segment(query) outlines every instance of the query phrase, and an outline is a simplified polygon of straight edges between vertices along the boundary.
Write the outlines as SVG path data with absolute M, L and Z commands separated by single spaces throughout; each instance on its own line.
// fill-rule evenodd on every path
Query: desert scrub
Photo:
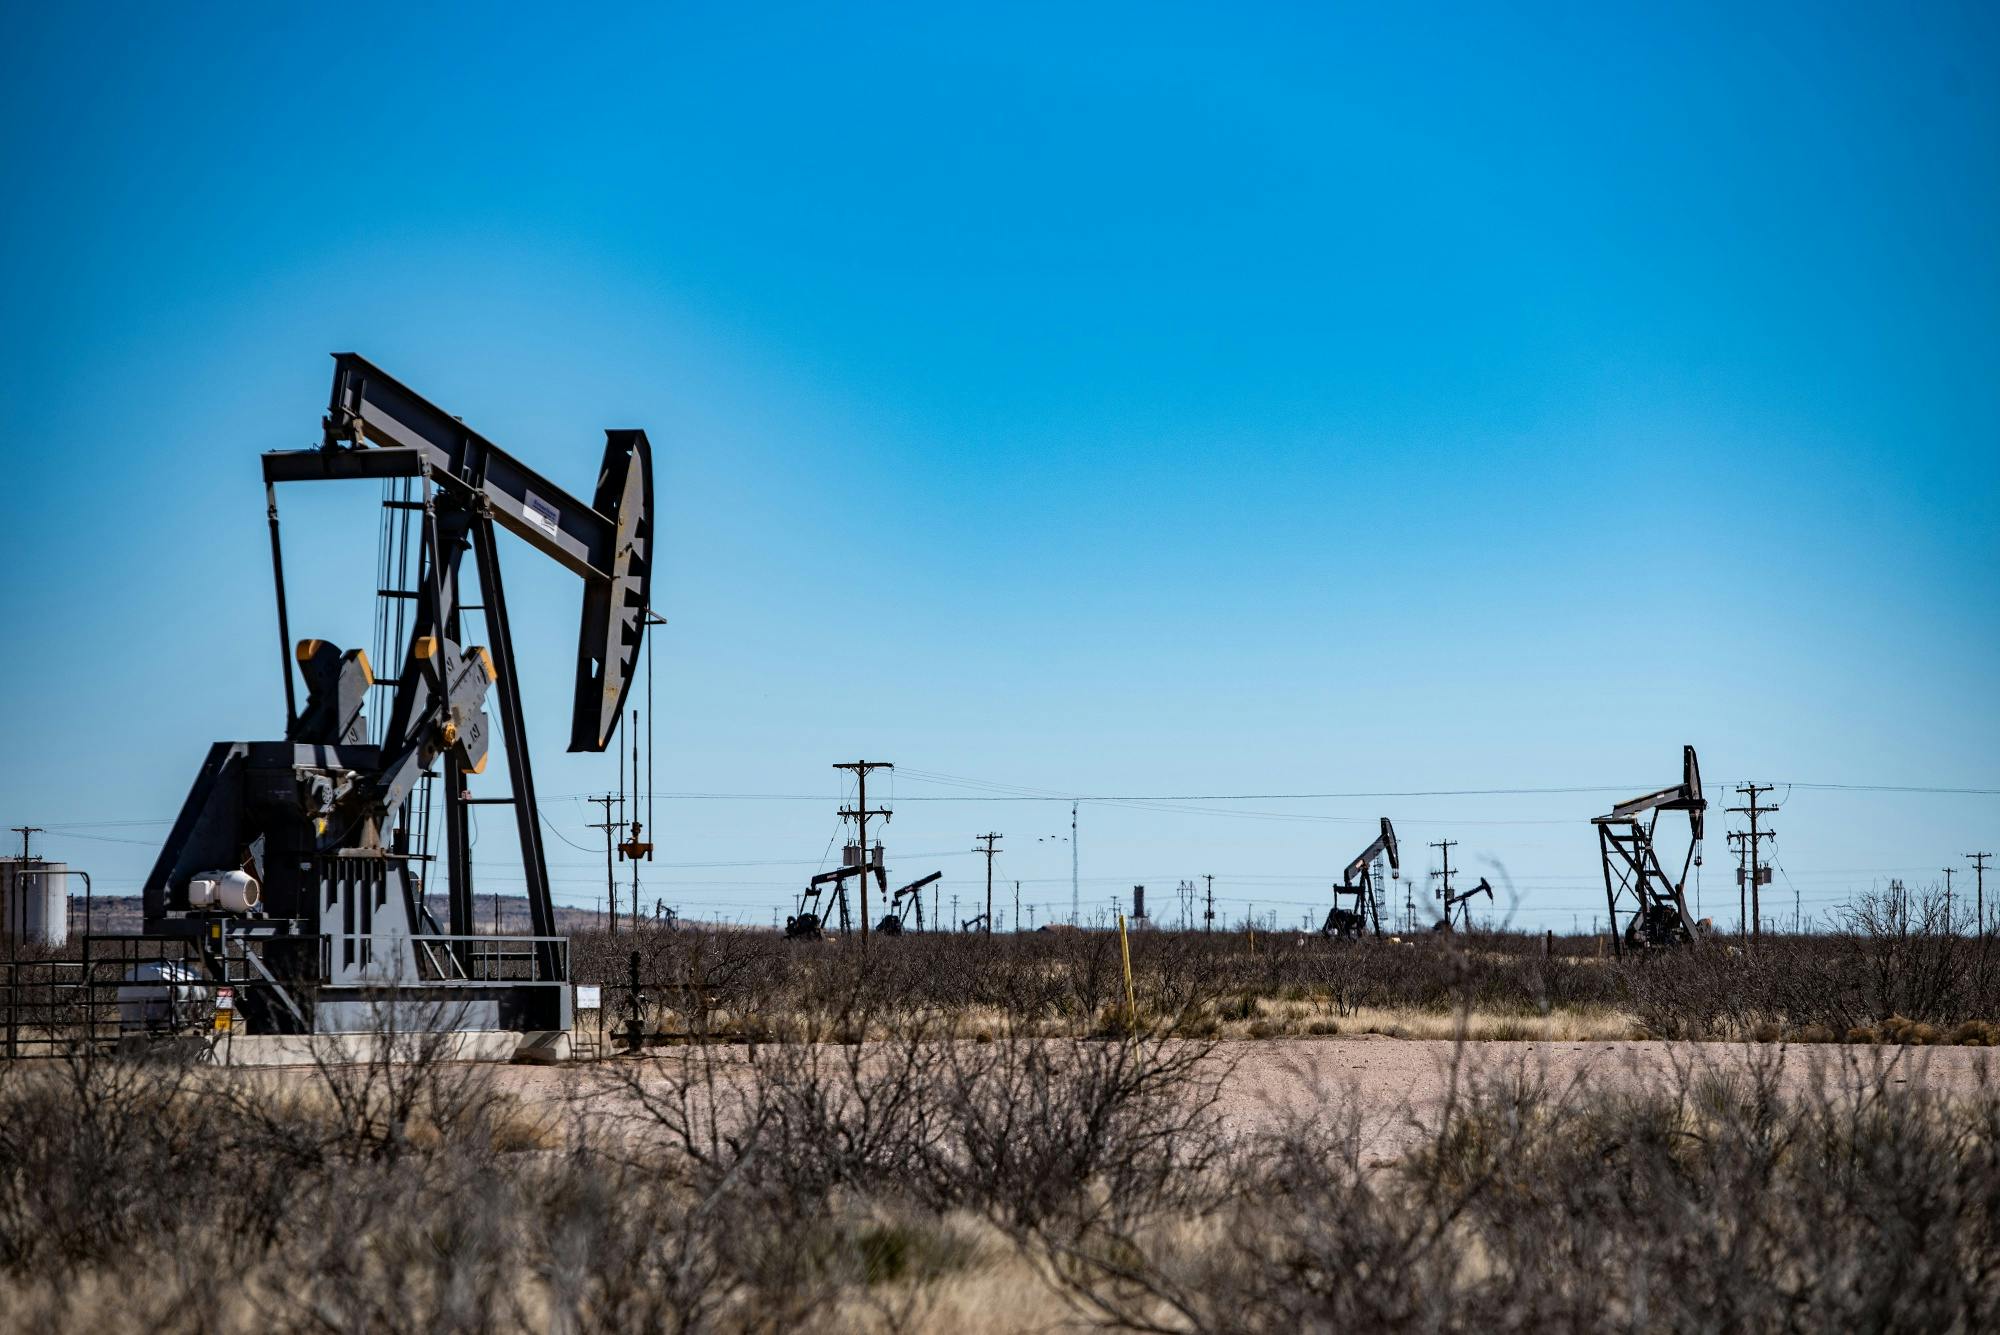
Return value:
M 1799 1033 L 1880 1028 L 1897 1015 L 1950 1034 L 1966 1024 L 2000 1019 L 2000 951 L 1982 955 L 1975 941 L 1948 932 L 1940 902 L 1907 896 L 1861 900 L 1842 931 L 1808 936 L 1768 936 L 1752 951 L 1723 936 L 1695 948 L 1613 960 L 1594 939 L 1483 932 L 1407 942 L 1329 940 L 1310 933 L 1259 933 L 1254 946 L 1240 933 L 1145 931 L 1130 936 L 1134 992 L 1143 1013 L 1197 1030 L 1210 1018 L 1230 1029 L 1280 1014 L 1299 1031 L 1321 1016 L 1474 1014 L 1521 1017 L 1587 1035 L 1613 1027 L 1594 1017 L 1623 1016 L 1617 1036 L 1739 1040 L 1763 1032 L 1777 1042 Z M 1115 932 L 1001 934 L 917 933 L 873 940 L 864 958 L 857 941 L 789 942 L 772 932 L 692 928 L 575 938 L 579 979 L 603 985 L 608 1015 L 627 1013 L 629 957 L 636 948 L 649 1020 L 666 1033 L 730 1038 L 750 1024 L 779 1034 L 832 1026 L 839 1014 L 968 1017 L 967 1026 L 1075 1036 L 1093 1032 L 1106 1007 L 1123 1004 L 1124 990 Z M 1374 1019 L 1344 1029 L 1386 1029 Z
M 1916 1077 L 1927 1054 L 1812 1047 L 1826 1080 L 1781 1081 L 1779 1048 L 1751 1048 L 1747 1066 L 1710 1069 L 1698 1049 L 1675 1055 L 1664 1084 L 1549 1083 L 1528 1060 L 1452 1070 L 1443 1101 L 1408 1111 L 1408 1138 L 1390 1163 L 1364 1161 L 1359 1110 L 1337 1100 L 1276 1131 L 1225 1135 L 1215 1110 L 1226 1054 L 1154 1027 L 1083 1040 L 997 1025 L 988 1042 L 964 1041 L 948 1017 L 855 1007 L 838 1017 L 870 1043 L 686 1044 L 577 1071 L 569 1114 L 523 1128 L 484 1068 L 449 1066 L 411 1043 L 399 1062 L 316 1067 L 284 1078 L 78 1056 L 65 1064 L 0 1067 L 0 1326 L 62 1332 L 148 1326 L 190 1333 L 312 1329 L 881 1330 L 983 1322 L 990 1330 L 1045 1329 L 1067 1319 L 1145 1330 L 1992 1329 L 2000 1307 L 1993 1183 L 2000 1180 L 2000 1091 L 1986 1082 L 1947 1098 Z

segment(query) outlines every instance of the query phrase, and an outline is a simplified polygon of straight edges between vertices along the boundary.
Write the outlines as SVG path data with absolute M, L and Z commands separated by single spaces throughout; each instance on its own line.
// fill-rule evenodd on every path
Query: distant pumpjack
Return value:
M 1320 931 L 1322 935 L 1352 938 L 1361 936 L 1371 925 L 1376 937 L 1383 936 L 1379 908 L 1372 872 L 1372 865 L 1376 858 L 1386 855 L 1392 879 L 1401 879 L 1398 844 L 1390 819 L 1381 817 L 1381 833 L 1372 843 L 1347 864 L 1343 871 L 1341 883 L 1333 888 L 1334 903 Z M 1350 910 L 1342 906 L 1342 897 L 1354 896 L 1354 907 Z
M 1482 877 L 1477 885 L 1464 892 L 1445 892 L 1444 897 L 1444 917 L 1432 927 L 1434 932 L 1449 932 L 1460 929 L 1469 931 L 1469 908 L 1463 907 L 1469 900 L 1483 893 L 1491 900 L 1493 896 L 1492 887 L 1486 878 Z M 1454 908 L 1460 909 L 1460 926 L 1456 930 L 1451 921 Z
M 942 871 L 937 871 L 899 888 L 888 896 L 888 911 L 876 926 L 876 931 L 884 935 L 896 936 L 904 933 L 907 919 L 914 913 L 916 931 L 923 931 L 924 925 L 921 891 L 942 878 Z
M 821 939 L 828 927 L 824 900 L 831 886 L 839 918 L 838 930 L 844 935 L 850 930 L 850 917 L 846 886 L 848 879 L 873 874 L 883 894 L 887 896 L 886 874 L 879 844 L 872 853 L 864 850 L 855 855 L 862 860 L 812 877 L 800 898 L 798 914 L 787 918 L 785 934 L 788 938 L 814 940 Z
M 1598 834 L 1614 951 L 1621 959 L 1626 947 L 1638 950 L 1700 942 L 1702 934 L 1688 912 L 1684 891 L 1689 869 L 1700 866 L 1705 805 L 1695 748 L 1684 746 L 1684 771 L 1681 783 L 1620 803 L 1605 815 L 1593 818 Z M 1691 838 L 1679 877 L 1669 877 L 1658 856 L 1653 838 L 1661 812 L 1687 812 Z

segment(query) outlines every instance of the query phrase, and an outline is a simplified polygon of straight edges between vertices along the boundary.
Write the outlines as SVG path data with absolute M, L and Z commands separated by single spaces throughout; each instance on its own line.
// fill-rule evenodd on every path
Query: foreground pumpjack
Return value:
M 1621 959 L 1626 948 L 1637 950 L 1698 943 L 1702 934 L 1688 911 L 1684 891 L 1690 867 L 1700 867 L 1705 805 L 1695 748 L 1685 745 L 1682 782 L 1619 804 L 1610 813 L 1592 819 L 1598 834 L 1614 951 Z M 1653 839 L 1662 812 L 1687 812 L 1691 837 L 1679 877 L 1669 877 L 1660 860 Z
M 1371 926 L 1377 938 L 1383 934 L 1372 866 L 1376 858 L 1386 855 L 1392 879 L 1401 878 L 1397 840 L 1389 818 L 1381 817 L 1381 832 L 1378 838 L 1346 865 L 1341 883 L 1333 888 L 1334 903 L 1321 929 L 1321 935 L 1349 938 L 1360 937 Z M 1342 907 L 1341 898 L 1349 895 L 1355 897 L 1352 910 Z
M 572 1016 L 566 939 L 557 935 L 498 551 L 502 528 L 584 580 L 569 749 L 601 752 L 610 741 L 643 643 L 653 556 L 651 457 L 644 431 L 609 430 L 590 501 L 577 499 L 358 356 L 339 353 L 320 446 L 263 455 L 287 714 L 282 740 L 214 743 L 144 888 L 145 940 L 182 942 L 216 985 L 230 984 L 235 1010 L 252 1032 L 348 1032 L 381 1026 L 386 995 L 399 1025 L 566 1033 Z M 383 487 L 385 523 L 402 525 L 405 558 L 377 595 L 408 639 L 382 635 L 396 657 L 392 678 L 378 678 L 366 654 L 309 638 L 291 647 L 277 503 L 278 483 L 366 481 Z M 511 807 L 534 932 L 525 938 L 474 933 L 470 808 L 475 802 Z M 427 902 L 433 806 L 443 831 L 448 930 L 441 930 Z M 472 796 L 492 739 L 487 704 L 496 705 L 507 774 L 504 796 Z M 460 565 L 472 552 L 487 646 L 463 643 Z M 388 697 L 385 723 L 372 729 L 364 707 L 372 690 Z M 442 770 L 442 800 L 432 803 L 426 781 Z M 297 707 L 294 662 L 307 699 Z

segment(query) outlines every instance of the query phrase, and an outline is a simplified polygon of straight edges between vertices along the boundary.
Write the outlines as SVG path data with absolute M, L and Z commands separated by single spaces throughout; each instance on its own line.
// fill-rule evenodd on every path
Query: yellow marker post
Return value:
M 1128 1011 L 1128 1025 L 1136 1030 L 1136 1007 L 1126 922 L 1125 916 L 1120 912 L 1118 919 L 1124 985 Z

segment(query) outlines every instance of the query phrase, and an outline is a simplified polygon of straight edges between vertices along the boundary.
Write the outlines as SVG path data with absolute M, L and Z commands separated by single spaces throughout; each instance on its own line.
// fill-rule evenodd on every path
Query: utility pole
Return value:
M 24 827 L 12 827 L 13 831 L 20 834 L 22 838 L 22 846 L 21 859 L 24 865 L 30 861 L 30 839 L 32 834 L 46 832 L 42 827 L 22 826 Z
M 1441 850 L 1442 860 L 1442 867 L 1440 871 L 1434 871 L 1430 874 L 1441 879 L 1441 889 L 1438 893 L 1444 905 L 1444 919 L 1447 931 L 1451 930 L 1450 923 L 1451 911 L 1453 904 L 1451 878 L 1452 871 L 1449 860 L 1449 851 L 1458 841 L 1443 840 L 1431 843 L 1430 847 Z M 1414 933 L 1414 921 L 1410 929 Z
M 835 763 L 832 768 L 853 771 L 857 779 L 857 802 L 853 808 L 842 808 L 839 814 L 844 818 L 853 819 L 857 826 L 858 865 L 863 869 L 857 878 L 860 883 L 860 937 L 863 950 L 867 948 L 869 937 L 868 879 L 866 871 L 870 854 L 866 833 L 866 825 L 871 816 L 880 816 L 886 824 L 892 813 L 887 808 L 869 809 L 866 798 L 866 777 L 874 769 L 893 769 L 891 762 L 871 762 L 861 760 L 856 762 Z
M 1014 882 L 1014 905 L 1013 918 L 1016 933 L 1018 934 L 1021 912 L 1020 891 L 1021 883 L 1017 878 Z
M 24 876 L 30 859 L 30 839 L 32 834 L 46 831 L 41 827 L 24 826 L 10 828 L 21 835 L 21 871 Z M 21 934 L 26 934 L 26 893 L 19 893 L 21 907 L 19 911 L 21 915 L 19 930 Z M 10 1030 L 7 1055 L 11 1056 L 16 1055 L 16 1047 Z M 10 923 L 7 926 L 11 934 L 16 924 Z
M 1993 855 L 1989 852 L 1979 852 L 1965 855 L 1974 865 L 1976 880 L 1976 909 L 1978 933 L 1983 940 L 1987 929 L 1983 905 L 1983 873 L 1986 863 Z
M 984 925 L 984 932 L 990 936 L 992 932 L 992 899 L 993 859 L 997 850 L 997 842 L 1004 836 L 990 832 L 974 838 L 983 845 L 971 851 L 984 854 L 986 861 L 986 919 Z
M 1948 866 L 1942 869 L 1945 878 L 1946 902 L 1946 930 L 1949 935 L 1953 933 L 1953 919 L 1952 915 L 1953 901 L 1953 884 L 1952 880 L 1955 869 Z
M 651 860 L 653 845 L 642 839 L 643 824 L 639 819 L 638 784 L 639 766 L 639 712 L 635 710 L 630 713 L 632 745 L 633 800 L 627 840 L 619 845 L 620 854 L 631 862 L 631 910 L 629 920 L 632 929 L 636 932 L 641 921 L 639 859 Z
M 1212 933 L 1215 914 L 1214 907 L 1213 886 L 1214 876 L 1210 874 L 1204 874 L 1204 879 L 1206 883 L 1206 904 L 1204 918 L 1205 925 L 1204 930 Z
M 1736 848 L 1738 859 L 1736 878 L 1739 889 L 1739 938 L 1747 942 L 1749 927 L 1748 886 L 1748 845 L 1745 835 L 1740 832 L 1731 831 L 1726 834 L 1727 841 Z
M 1747 798 L 1747 805 L 1728 809 L 1732 813 L 1748 815 L 1749 832 L 1733 832 L 1728 835 L 1729 840 L 1739 845 L 1739 886 L 1748 896 L 1749 935 L 1753 942 L 1761 940 L 1761 885 L 1767 877 L 1761 862 L 1761 839 L 1775 837 L 1775 829 L 1759 829 L 1758 822 L 1760 816 L 1777 810 L 1775 806 L 1760 805 L 1760 795 L 1774 790 L 1772 784 L 1744 783 L 1735 790 Z M 1746 877 L 1743 862 L 1748 864 Z
M 587 799 L 604 807 L 605 820 L 588 827 L 602 829 L 605 833 L 607 886 L 607 897 L 609 904 L 608 926 L 610 935 L 617 936 L 617 900 L 615 880 L 613 833 L 623 822 L 612 819 L 612 805 L 620 799 L 609 794 Z

